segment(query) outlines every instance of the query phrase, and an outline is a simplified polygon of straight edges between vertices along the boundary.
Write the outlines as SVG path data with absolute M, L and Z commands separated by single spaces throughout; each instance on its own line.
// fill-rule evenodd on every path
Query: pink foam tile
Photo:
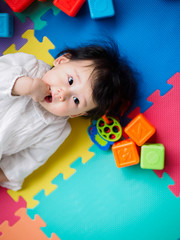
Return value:
M 171 77 L 166 83 L 174 85 L 164 96 L 160 96 L 160 91 L 156 90 L 153 94 L 149 96 L 147 100 L 153 102 L 153 105 L 143 113 L 146 118 L 154 125 L 156 129 L 156 133 L 153 140 L 158 143 L 163 143 L 165 147 L 165 168 L 162 170 L 156 170 L 155 173 L 160 177 L 162 177 L 165 171 L 174 181 L 175 185 L 168 187 L 173 192 L 176 197 L 180 197 L 180 73 L 177 73 Z M 135 109 L 128 117 L 133 118 L 139 111 L 139 109 Z
M 7 189 L 3 188 L 0 187 L 0 224 L 6 220 L 8 221 L 10 226 L 11 226 L 16 223 L 19 219 L 19 217 L 17 216 L 15 216 L 15 212 L 20 208 L 24 207 L 25 208 L 27 204 L 26 204 L 25 200 L 21 197 L 20 197 L 18 202 L 16 202 L 11 198 L 7 192 Z

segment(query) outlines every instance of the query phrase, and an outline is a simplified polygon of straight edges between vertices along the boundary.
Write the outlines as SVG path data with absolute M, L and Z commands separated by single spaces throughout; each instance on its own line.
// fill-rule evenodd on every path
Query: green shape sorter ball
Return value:
M 122 128 L 120 124 L 115 118 L 108 116 L 107 118 L 109 122 L 106 122 L 102 117 L 98 119 L 97 124 L 96 123 L 97 130 L 100 136 L 104 139 L 110 142 L 114 142 L 118 141 L 121 137 L 122 133 Z
M 141 168 L 146 169 L 160 170 L 164 169 L 165 150 L 164 145 L 159 143 L 158 143 L 154 144 L 144 144 L 141 148 L 140 164 Z

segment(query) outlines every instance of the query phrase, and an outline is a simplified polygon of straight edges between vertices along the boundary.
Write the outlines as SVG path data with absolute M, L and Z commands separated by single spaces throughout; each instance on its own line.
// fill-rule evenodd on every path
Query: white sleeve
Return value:
M 43 141 L 29 148 L 15 154 L 8 156 L 2 157 L 1 161 L 0 162 L 0 167 L 8 179 L 8 181 L 0 184 L 0 186 L 16 191 L 20 189 L 22 185 L 25 178 L 29 175 L 35 170 L 45 163 L 48 159 L 58 148 L 68 136 L 71 130 L 69 123 L 67 123 L 64 129 L 58 137 L 57 135 L 57 131 L 52 133 L 52 134 L 43 139 Z
M 50 67 L 49 65 L 40 60 L 36 59 L 36 57 L 32 55 L 24 53 L 16 53 L 12 54 L 8 54 L 0 57 L 0 97 L 4 97 L 11 96 L 11 91 L 16 80 L 18 78 L 22 76 L 28 76 L 34 78 L 41 78 L 45 73 L 47 71 L 51 68 Z

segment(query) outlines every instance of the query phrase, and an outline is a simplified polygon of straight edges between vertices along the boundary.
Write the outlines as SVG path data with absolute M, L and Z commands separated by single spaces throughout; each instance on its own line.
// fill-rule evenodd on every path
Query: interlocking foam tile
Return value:
M 138 165 L 120 169 L 116 167 L 112 151 L 101 151 L 97 146 L 93 145 L 90 149 L 96 154 L 86 164 L 82 164 L 80 159 L 70 165 L 78 171 L 65 181 L 64 181 L 61 175 L 57 176 L 52 182 L 59 187 L 46 197 L 43 190 L 34 198 L 40 202 L 34 209 L 27 209 L 28 214 L 32 219 L 37 214 L 46 222 L 47 227 L 41 229 L 49 236 L 52 232 L 56 233 L 62 240 L 76 239 L 81 240 L 111 239 L 115 240 L 124 239 L 129 240 L 133 239 L 144 240 L 157 240 L 161 239 L 166 240 L 176 240 L 179 236 L 180 198 L 176 198 L 166 187 L 173 182 L 167 174 L 161 181 L 152 170 L 144 171 Z
M 155 91 L 149 98 L 148 96 L 148 101 L 153 102 L 153 105 L 147 110 L 143 113 L 146 118 L 155 126 L 156 130 L 155 138 L 155 142 L 159 143 L 163 143 L 165 147 L 165 166 L 164 170 L 159 171 L 155 171 L 158 176 L 161 177 L 165 171 L 174 181 L 175 185 L 169 187 L 172 192 L 179 198 L 180 192 L 180 133 L 180 77 L 180 73 L 177 73 L 169 79 L 166 83 L 173 85 L 173 88 L 163 96 L 160 96 L 159 90 Z M 135 109 L 129 117 L 132 118 L 138 113 L 138 109 Z
M 139 79 L 139 98 L 137 104 L 143 112 L 151 106 L 151 103 L 147 101 L 147 97 L 151 95 L 156 89 L 160 89 L 161 94 L 164 95 L 171 87 L 163 80 L 169 78 L 179 70 L 179 56 L 178 58 L 180 37 L 179 30 L 179 17 L 180 1 L 168 1 L 156 0 L 146 1 L 142 0 L 136 1 L 129 0 L 123 1 L 115 0 L 114 3 L 115 13 L 115 17 L 99 20 L 92 20 L 89 13 L 89 8 L 86 1 L 75 18 L 71 18 L 62 12 L 61 12 L 55 17 L 50 9 L 41 19 L 47 21 L 47 26 L 41 30 L 43 31 L 35 31 L 35 35 L 40 42 L 45 34 L 56 47 L 54 50 L 50 51 L 53 57 L 66 46 L 76 46 L 80 43 L 89 42 L 93 39 L 104 39 L 109 36 L 113 38 L 119 44 L 122 54 L 123 55 L 127 55 L 129 60 L 133 63 L 134 67 L 139 71 L 142 79 Z
M 3 233 L 1 237 L 0 235 L 0 239 L 5 240 L 25 240 L 23 239 L 30 240 L 49 240 L 47 239 L 56 240 L 60 240 L 57 236 L 56 234 L 52 234 L 50 238 L 46 238 L 48 237 L 40 230 L 40 226 L 41 227 L 47 226 L 46 225 L 42 219 L 38 216 L 36 216 L 34 221 L 30 219 L 26 213 L 26 209 L 24 208 L 20 208 L 16 213 L 16 215 L 21 219 L 11 227 L 9 226 L 7 221 L 0 225 L 0 231 L 4 232 Z
M 17 50 L 21 48 L 27 41 L 26 39 L 21 38 L 22 34 L 28 29 L 33 29 L 34 27 L 34 26 L 33 22 L 29 19 L 27 18 L 25 22 L 26 23 L 23 23 L 15 16 L 13 12 L 10 8 L 4 1 L 0 0 L 0 12 L 3 13 L 8 13 L 11 15 L 13 15 L 14 25 L 14 33 L 13 37 L 9 38 L 0 38 L 0 55 L 13 43 L 15 43 L 16 47 Z
M 10 226 L 11 226 L 16 223 L 19 219 L 19 217 L 14 215 L 14 214 L 19 208 L 26 207 L 26 203 L 24 199 L 21 196 L 18 201 L 19 202 L 15 202 L 7 193 L 7 189 L 3 188 L 0 187 L 0 224 L 6 220 L 8 221 Z
M 48 50 L 54 48 L 54 46 L 49 40 L 47 37 L 44 37 L 42 42 L 39 42 L 34 36 L 34 30 L 28 30 L 21 36 L 24 38 L 28 40 L 28 41 L 23 47 L 18 50 L 15 49 L 15 45 L 13 43 L 5 52 L 4 50 L 4 54 L 19 52 L 22 52 L 32 54 L 36 56 L 37 58 L 42 60 L 51 65 L 52 65 L 54 58 L 49 54 Z
M 80 119 L 73 119 L 71 122 L 73 130 L 69 138 L 65 142 L 43 167 L 39 169 L 26 180 L 21 191 L 16 192 L 8 191 L 11 197 L 16 200 L 21 196 L 27 201 L 28 208 L 36 207 L 28 212 L 33 217 L 38 213 L 48 225 L 42 230 L 50 237 L 53 231 L 62 239 L 87 239 L 104 239 L 118 239 L 175 240 L 180 236 L 179 230 L 180 198 L 176 198 L 166 186 L 173 183 L 172 179 L 165 173 L 160 180 L 152 170 L 142 170 L 137 166 L 121 169 L 116 167 L 112 152 L 102 152 L 94 146 L 91 150 L 95 152 L 95 156 L 87 150 L 92 144 L 87 134 L 88 123 Z M 50 54 L 45 53 L 51 48 L 50 52 L 53 57 L 65 46 L 75 46 L 80 42 L 87 42 L 91 39 L 104 39 L 104 36 L 111 36 L 117 41 L 123 54 L 127 55 L 130 60 L 141 74 L 142 78 L 139 82 L 139 91 L 140 97 L 136 104 L 140 106 L 142 112 L 152 105 L 146 98 L 158 88 L 163 95 L 170 90 L 171 86 L 164 81 L 178 71 L 179 65 L 178 53 L 179 47 L 179 1 L 164 1 L 158 0 L 146 1 L 142 0 L 136 1 L 128 0 L 124 1 L 114 0 L 116 16 L 110 19 L 105 19 L 98 21 L 91 20 L 87 3 L 81 8 L 76 18 L 71 18 L 61 12 L 55 17 L 51 9 L 47 12 L 48 6 L 45 10 L 45 14 L 39 12 L 38 17 L 32 18 L 35 23 L 35 29 L 42 29 L 34 31 L 36 38 L 31 30 L 22 35 L 29 41 L 19 50 L 34 54 L 51 65 L 53 59 Z M 77 157 L 82 157 L 84 164 L 78 161 L 71 165 Z M 10 51 L 16 52 L 15 47 L 11 46 Z M 25 229 L 22 222 L 20 232 Z M 48 43 L 43 42 L 39 43 L 44 38 Z M 27 239 L 27 233 L 22 239 Z M 40 6 L 46 5 L 35 2 Z M 7 231 L 3 230 L 3 237 Z M 31 13 L 25 15 L 30 17 Z M 38 192 L 39 194 L 33 199 Z
M 46 22 L 41 20 L 41 16 L 42 16 L 51 8 L 55 16 L 56 15 L 60 12 L 60 9 L 59 9 L 53 5 L 53 1 L 51 0 L 46 0 L 48 1 L 41 3 L 43 2 L 37 1 L 33 2 L 26 10 L 21 13 L 16 13 L 16 16 L 23 22 L 25 22 L 27 16 L 28 17 L 34 22 L 34 28 L 39 30 L 46 26 Z
M 81 156 L 84 163 L 88 161 L 93 155 L 93 153 L 88 151 L 89 147 L 93 145 L 87 133 L 87 128 L 90 124 L 89 121 L 79 118 L 77 118 L 70 121 L 72 127 L 72 131 L 70 135 L 53 156 L 49 159 L 47 163 L 35 172 L 30 176 L 28 177 L 23 186 L 23 189 L 17 192 L 12 191 L 8 191 L 11 197 L 16 200 L 21 196 L 26 200 L 28 208 L 33 208 L 38 202 L 32 199 L 41 189 L 45 189 L 46 196 L 49 194 L 57 187 L 50 182 L 61 172 L 66 180 L 70 176 L 76 171 L 69 167 L 71 163 Z

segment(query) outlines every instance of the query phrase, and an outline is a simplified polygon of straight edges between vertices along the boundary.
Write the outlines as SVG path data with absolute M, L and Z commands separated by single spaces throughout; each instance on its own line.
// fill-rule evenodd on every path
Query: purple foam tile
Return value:
M 27 43 L 27 40 L 21 37 L 23 33 L 29 29 L 34 29 L 34 23 L 28 18 L 27 18 L 25 23 L 23 23 L 15 16 L 13 12 L 6 3 L 1 0 L 0 1 L 0 13 L 8 13 L 12 15 L 13 15 L 14 25 L 14 33 L 13 37 L 9 38 L 0 38 L 0 55 L 3 55 L 3 53 L 10 45 L 14 43 L 16 47 L 16 50 L 19 50 L 23 45 Z

